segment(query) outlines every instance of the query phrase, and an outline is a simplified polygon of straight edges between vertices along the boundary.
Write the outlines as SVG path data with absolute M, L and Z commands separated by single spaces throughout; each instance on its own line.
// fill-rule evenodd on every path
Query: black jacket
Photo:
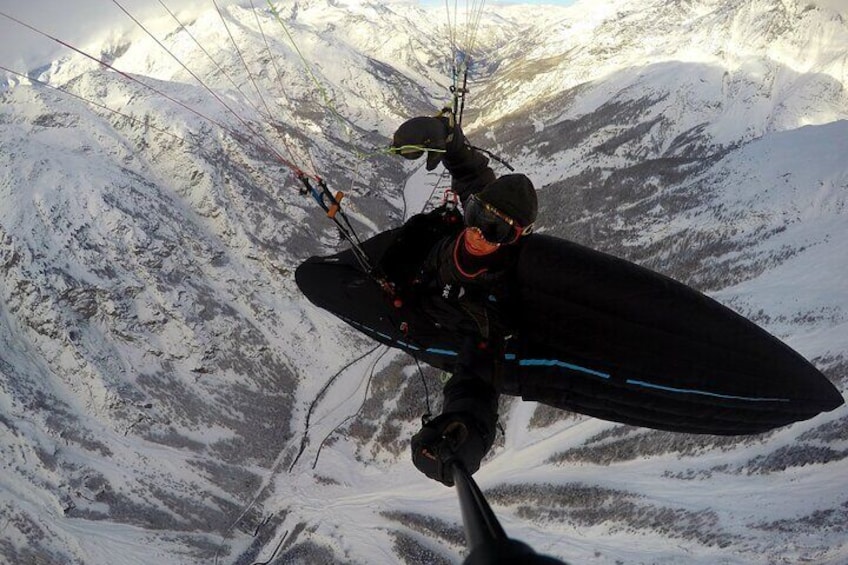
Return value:
M 454 206 L 446 204 L 430 212 L 415 215 L 396 231 L 395 239 L 382 256 L 377 267 L 382 275 L 395 286 L 395 290 L 405 301 L 414 303 L 430 314 L 436 324 L 473 334 L 487 341 L 497 341 L 507 335 L 512 315 L 510 301 L 514 284 L 514 267 L 517 262 L 522 241 L 503 247 L 483 258 L 473 257 L 465 251 L 460 238 L 465 227 L 461 213 Z M 496 179 L 487 157 L 470 145 L 458 126 L 448 143 L 443 163 L 452 176 L 452 189 L 464 205 L 470 196 L 479 192 Z M 467 266 L 464 270 L 459 267 L 459 263 Z
M 443 414 L 461 414 L 472 419 L 488 451 L 494 438 L 497 419 L 498 394 L 493 384 L 497 361 L 502 354 L 502 344 L 510 325 L 510 298 L 514 277 L 514 266 L 519 255 L 521 242 L 506 246 L 480 260 L 469 277 L 457 265 L 457 255 L 462 252 L 461 234 L 465 227 L 462 216 L 455 207 L 445 205 L 427 213 L 413 216 L 398 230 L 394 241 L 382 256 L 379 265 L 383 275 L 394 285 L 397 293 L 406 301 L 412 301 L 432 318 L 434 324 L 467 335 L 466 345 L 458 357 L 453 375 L 443 389 Z M 460 129 L 456 128 L 447 148 L 443 163 L 452 176 L 452 189 L 464 204 L 471 195 L 481 191 L 496 178 L 487 157 L 471 147 Z

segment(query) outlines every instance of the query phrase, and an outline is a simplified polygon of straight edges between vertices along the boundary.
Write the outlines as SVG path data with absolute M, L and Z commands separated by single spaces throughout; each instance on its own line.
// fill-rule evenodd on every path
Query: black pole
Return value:
M 455 462 L 453 466 L 453 476 L 455 485 L 458 492 L 468 548 L 472 550 L 481 545 L 508 538 L 478 486 L 471 476 L 460 463 Z
M 536 554 L 534 550 L 522 542 L 508 538 L 477 484 L 459 461 L 453 459 L 452 464 L 454 482 L 459 496 L 462 516 L 468 548 L 470 552 L 463 565 L 510 565 L 518 563 L 530 565 L 569 565 L 564 562 L 554 558 Z

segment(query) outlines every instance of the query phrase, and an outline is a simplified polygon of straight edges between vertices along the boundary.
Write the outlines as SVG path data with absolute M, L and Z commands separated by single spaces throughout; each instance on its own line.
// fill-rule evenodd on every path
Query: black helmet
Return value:
M 479 200 L 488 204 L 513 220 L 521 227 L 526 228 L 535 222 L 538 211 L 538 203 L 535 189 L 529 178 L 522 174 L 509 174 L 500 177 L 488 185 L 476 195 Z

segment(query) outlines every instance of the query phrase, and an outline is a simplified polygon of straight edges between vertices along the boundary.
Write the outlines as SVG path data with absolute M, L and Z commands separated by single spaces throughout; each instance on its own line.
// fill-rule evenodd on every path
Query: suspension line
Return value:
M 169 15 L 180 27 L 203 53 L 207 58 L 216 68 L 218 72 L 222 74 L 239 93 L 242 97 L 258 115 L 262 115 L 261 110 L 254 104 L 228 72 L 221 66 L 209 52 L 191 32 L 188 26 L 184 24 L 162 0 L 157 1 Z

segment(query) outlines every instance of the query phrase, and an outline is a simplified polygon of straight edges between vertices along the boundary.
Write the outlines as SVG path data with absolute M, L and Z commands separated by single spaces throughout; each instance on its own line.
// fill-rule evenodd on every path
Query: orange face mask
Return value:
M 490 242 L 485 239 L 480 229 L 473 227 L 469 227 L 464 230 L 463 235 L 463 241 L 466 251 L 470 254 L 476 256 L 484 256 L 495 252 L 500 246 L 500 244 Z

